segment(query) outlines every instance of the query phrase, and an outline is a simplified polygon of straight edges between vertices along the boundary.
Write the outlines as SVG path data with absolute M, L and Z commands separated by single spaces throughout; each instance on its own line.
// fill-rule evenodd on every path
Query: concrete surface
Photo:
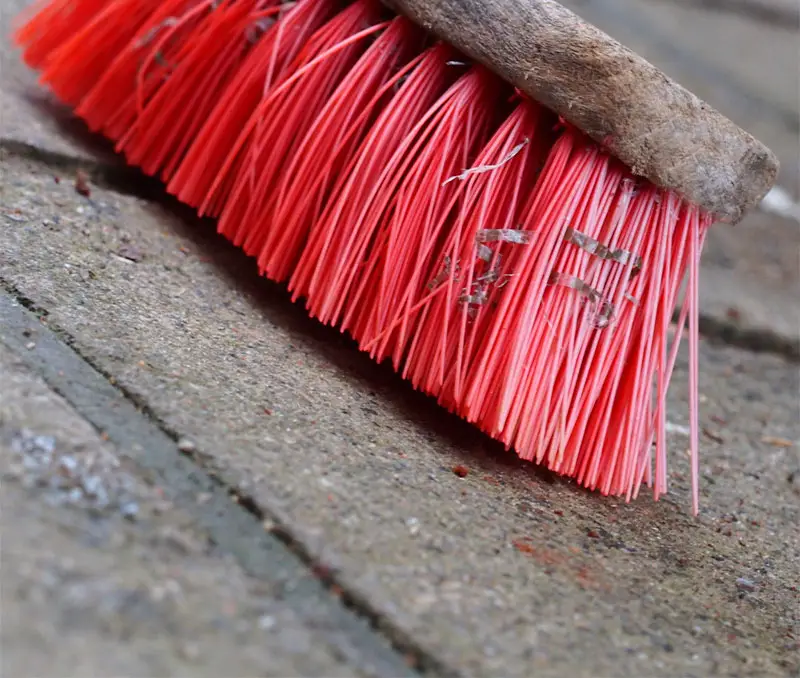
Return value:
M 51 638 L 71 675 L 219 675 L 219 666 L 230 675 L 400 675 L 404 672 L 474 676 L 796 676 L 800 628 L 800 429 L 798 395 L 797 350 L 798 224 L 760 212 L 739 227 L 715 229 L 704 257 L 704 312 L 710 336 L 702 344 L 702 510 L 699 519 L 689 517 L 686 447 L 686 362 L 680 362 L 670 398 L 672 493 L 658 504 L 643 496 L 632 506 L 601 498 L 518 461 L 360 354 L 340 335 L 317 325 L 277 287 L 255 276 L 255 267 L 191 215 L 124 172 L 40 108 L 28 108 L 30 83 L 3 50 L 0 144 L 0 404 L 4 470 L 3 495 L 3 647 L 14 647 L 10 675 L 43 675 L 29 638 Z M 785 28 L 733 27 L 740 17 L 719 18 L 661 0 L 639 3 L 588 1 L 581 12 L 677 76 L 743 125 L 749 120 L 788 157 L 798 137 L 792 126 L 792 68 L 773 67 L 787 53 Z M 81 505 L 49 509 L 47 488 L 28 488 L 13 458 L 36 436 L 55 436 L 57 449 L 80 460 L 82 454 L 121 460 L 127 474 L 118 505 L 98 520 Z M 164 492 L 175 494 L 176 512 L 158 512 L 150 475 Z M 73 183 L 77 167 L 91 170 L 91 197 L 77 195 Z M 281 583 L 293 573 L 314 591 L 289 597 Z M 196 545 L 182 550 L 159 540 L 163 528 Z M 298 652 L 292 638 L 307 639 L 318 652 Z M 133 522 L 123 516 L 133 500 L 144 517 Z M 749 39 L 746 69 L 732 62 Z M 731 340 L 757 347 L 761 353 L 732 347 Z M 470 469 L 463 479 L 452 472 L 457 463 Z M 278 552 L 281 577 L 270 572 Z M 31 622 L 8 626 L 12 615 Z M 230 624 L 214 634 L 220 617 Z

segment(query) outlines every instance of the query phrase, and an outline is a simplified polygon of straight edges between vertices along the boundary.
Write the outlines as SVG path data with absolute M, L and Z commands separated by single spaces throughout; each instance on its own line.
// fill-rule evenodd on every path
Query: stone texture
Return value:
M 161 207 L 94 187 L 90 198 L 79 197 L 67 176 L 57 184 L 48 168 L 8 156 L 0 164 L 0 270 L 6 283 L 46 313 L 46 323 L 67 333 L 76 349 L 149 407 L 171 429 L 192 440 L 223 477 L 285 520 L 295 535 L 350 588 L 369 600 L 393 624 L 464 675 L 549 676 L 791 675 L 797 668 L 797 577 L 799 504 L 793 479 L 798 467 L 797 369 L 781 359 L 703 343 L 701 385 L 704 429 L 700 518 L 690 518 L 682 427 L 685 423 L 685 362 L 680 362 L 671 400 L 671 497 L 655 504 L 645 495 L 629 506 L 579 489 L 520 462 L 361 355 L 340 334 L 317 325 L 281 289 L 255 276 L 255 266 L 213 234 L 213 228 Z M 451 471 L 457 463 L 470 469 L 465 479 Z M 742 591 L 738 579 L 753 581 L 754 591 Z

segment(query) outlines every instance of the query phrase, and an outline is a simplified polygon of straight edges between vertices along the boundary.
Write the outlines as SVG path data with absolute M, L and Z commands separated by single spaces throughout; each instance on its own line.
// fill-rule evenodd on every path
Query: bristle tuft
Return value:
M 698 260 L 710 219 L 676 197 L 641 180 L 586 137 L 446 45 L 432 41 L 405 18 L 390 16 L 377 0 L 304 0 L 282 3 L 278 0 L 54 0 L 41 6 L 14 35 L 28 64 L 42 70 L 42 79 L 93 128 L 111 138 L 130 163 L 164 180 L 170 192 L 202 214 L 218 217 L 219 231 L 256 260 L 263 275 L 287 283 L 294 299 L 303 299 L 311 315 L 350 334 L 377 362 L 388 360 L 410 383 L 522 456 L 606 494 L 635 498 L 644 482 L 658 499 L 667 489 L 666 396 L 685 324 L 689 329 L 692 508 L 698 511 Z M 675 331 L 672 320 L 687 273 L 689 281 Z

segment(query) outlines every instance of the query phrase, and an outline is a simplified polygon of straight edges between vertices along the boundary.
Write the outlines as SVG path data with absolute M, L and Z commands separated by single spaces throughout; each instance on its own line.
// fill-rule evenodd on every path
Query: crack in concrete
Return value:
M 756 353 L 767 353 L 779 356 L 794 363 L 800 362 L 800 339 L 793 340 L 766 329 L 742 327 L 732 322 L 726 321 L 718 317 L 700 313 L 699 319 L 699 329 L 701 336 L 711 342 L 743 349 Z M 674 317 L 677 321 L 678 314 Z
M 313 556 L 280 513 L 261 505 L 230 482 L 210 462 L 211 458 L 197 451 L 181 452 L 177 444 L 181 435 L 158 418 L 144 399 L 128 390 L 81 352 L 72 336 L 47 322 L 48 312 L 0 277 L 0 339 L 100 433 L 125 450 L 136 450 L 131 460 L 144 470 L 158 476 L 169 499 L 189 510 L 219 549 L 233 555 L 245 571 L 258 578 L 287 580 L 286 572 L 303 568 L 309 573 L 304 585 L 285 592 L 287 602 L 294 602 L 301 615 L 309 600 L 324 597 L 327 606 L 324 620 L 317 615 L 309 620 L 314 626 L 328 630 L 332 648 L 342 660 L 373 676 L 406 676 L 433 675 L 454 678 L 460 674 L 443 663 L 392 622 L 364 596 L 343 586 L 334 570 Z M 200 493 L 212 498 L 199 506 L 196 499 Z M 35 328 L 36 341 L 25 335 Z

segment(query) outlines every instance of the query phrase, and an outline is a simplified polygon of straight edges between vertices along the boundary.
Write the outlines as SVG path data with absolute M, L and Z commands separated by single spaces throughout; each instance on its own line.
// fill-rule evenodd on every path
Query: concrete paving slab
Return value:
M 6 346 L 11 327 L 20 330 L 4 308 L 0 332 L 0 460 L 2 516 L 3 674 L 16 677 L 165 676 L 351 676 L 414 675 L 383 639 L 371 639 L 368 627 L 358 632 L 360 643 L 340 642 L 347 633 L 347 611 L 316 583 L 313 575 L 278 544 L 271 556 L 270 577 L 253 577 L 234 558 L 214 545 L 225 542 L 199 525 L 194 513 L 214 510 L 214 493 L 196 493 L 185 510 L 175 496 L 176 485 L 164 487 L 153 467 L 143 467 L 97 431 L 29 368 L 33 347 L 17 355 Z M 74 355 L 68 348 L 47 346 L 33 316 L 28 315 L 37 351 L 68 374 L 73 388 L 82 378 L 58 353 Z M 216 512 L 218 522 L 241 509 L 225 498 L 230 509 Z M 364 643 L 378 649 L 377 661 L 363 650 Z M 111 409 L 98 392 L 95 407 Z M 338 626 L 328 610 L 339 606 Z M 257 535 L 249 544 L 252 551 L 263 537 Z M 102 378 L 78 360 L 101 384 Z M 235 532 L 235 521 L 228 521 L 227 529 Z M 136 414 L 127 425 L 136 425 Z
M 246 576 L 234 561 L 209 554 L 208 539 L 193 526 L 191 518 L 168 504 L 155 489 L 130 472 L 112 445 L 103 441 L 90 425 L 31 373 L 14 354 L 0 343 L 0 463 L 3 475 L 2 509 L 3 675 L 22 677 L 70 676 L 239 675 L 359 675 L 335 657 L 270 588 Z
M 46 166 L 7 156 L 0 165 L 0 209 L 7 224 L 0 231 L 0 269 L 4 283 L 77 350 L 169 430 L 195 441 L 195 462 L 213 470 L 293 535 L 349 594 L 368 602 L 392 628 L 401 630 L 462 675 L 547 676 L 793 675 L 798 669 L 798 565 L 800 558 L 798 475 L 797 367 L 781 359 L 703 342 L 703 474 L 700 518 L 689 517 L 685 427 L 685 362 L 680 364 L 670 402 L 672 466 L 670 499 L 655 503 L 643 496 L 632 506 L 588 493 L 519 461 L 367 359 L 339 334 L 317 325 L 277 287 L 255 276 L 255 266 L 213 234 L 213 229 L 143 201 L 96 188 L 89 199 L 77 195 L 67 180 L 57 185 Z M 452 471 L 457 463 L 470 469 L 463 479 Z

